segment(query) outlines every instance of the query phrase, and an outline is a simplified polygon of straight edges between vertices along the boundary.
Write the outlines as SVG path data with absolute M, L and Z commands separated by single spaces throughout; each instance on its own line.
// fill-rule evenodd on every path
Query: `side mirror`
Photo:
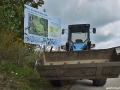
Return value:
M 62 34 L 64 34 L 64 29 L 62 29 Z
M 93 28 L 93 32 L 95 35 L 96 31 L 96 28 Z

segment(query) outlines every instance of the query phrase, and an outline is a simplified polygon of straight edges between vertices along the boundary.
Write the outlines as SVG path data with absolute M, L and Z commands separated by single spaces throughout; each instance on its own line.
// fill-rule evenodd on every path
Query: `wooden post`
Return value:
M 45 51 L 45 46 L 44 44 L 43 51 L 44 53 Z
M 53 46 L 51 46 L 50 52 L 52 52 L 52 50 Z

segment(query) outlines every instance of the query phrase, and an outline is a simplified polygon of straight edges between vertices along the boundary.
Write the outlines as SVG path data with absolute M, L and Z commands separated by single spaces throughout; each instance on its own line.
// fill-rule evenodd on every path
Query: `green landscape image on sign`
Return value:
M 48 27 L 50 28 L 50 34 L 51 36 L 59 38 L 60 37 L 59 32 L 60 32 L 59 28 L 55 28 L 52 26 Z
M 28 31 L 29 29 L 29 34 L 32 34 L 46 37 L 48 36 L 48 20 L 43 18 L 41 18 L 37 16 L 30 14 L 29 13 L 28 21 L 29 19 L 28 24 L 29 28 Z

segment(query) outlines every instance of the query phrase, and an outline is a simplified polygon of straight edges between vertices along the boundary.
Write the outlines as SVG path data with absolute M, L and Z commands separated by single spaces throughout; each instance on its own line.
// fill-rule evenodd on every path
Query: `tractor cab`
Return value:
M 90 24 L 78 24 L 76 25 L 69 25 L 68 28 L 68 41 L 66 43 L 66 50 L 69 51 L 77 51 L 86 50 L 90 49 L 91 45 L 90 36 Z M 93 33 L 97 32 L 96 31 L 95 27 L 94 29 L 93 27 Z

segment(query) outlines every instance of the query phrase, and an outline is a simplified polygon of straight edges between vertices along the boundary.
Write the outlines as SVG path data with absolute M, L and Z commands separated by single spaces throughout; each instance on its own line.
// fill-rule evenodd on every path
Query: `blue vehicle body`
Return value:
M 68 42 L 72 44 L 69 44 L 69 51 L 77 51 L 86 50 L 90 49 L 90 44 L 89 47 L 87 43 L 90 41 L 90 24 L 77 24 L 75 25 L 69 25 L 68 28 Z M 75 42 L 78 41 L 80 42 Z M 84 36 L 85 34 L 85 38 Z

